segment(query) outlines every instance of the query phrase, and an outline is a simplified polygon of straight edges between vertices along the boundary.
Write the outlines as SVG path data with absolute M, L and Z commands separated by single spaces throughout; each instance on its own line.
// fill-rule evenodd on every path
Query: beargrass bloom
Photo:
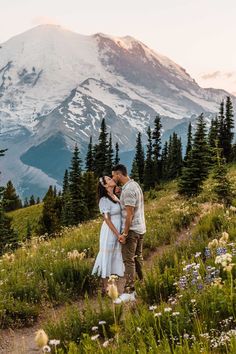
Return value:
M 41 329 L 37 331 L 35 337 L 35 341 L 36 345 L 40 348 L 42 348 L 47 345 L 48 341 L 48 337 L 44 330 L 42 329 Z

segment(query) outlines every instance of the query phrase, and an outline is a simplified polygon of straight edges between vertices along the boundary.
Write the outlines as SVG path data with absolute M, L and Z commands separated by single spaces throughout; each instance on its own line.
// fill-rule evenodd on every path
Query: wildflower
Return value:
M 106 323 L 106 321 L 99 321 L 99 325 L 105 325 Z
M 235 264 L 234 263 L 230 263 L 230 264 L 224 267 L 224 271 L 231 272 L 233 267 Z
M 236 212 L 236 207 L 232 206 L 229 207 L 231 208 L 229 208 L 232 212 Z
M 35 337 L 35 341 L 38 347 L 41 348 L 42 348 L 47 345 L 48 341 L 48 337 L 44 330 L 42 329 L 41 329 L 37 331 Z
M 141 332 L 141 328 L 139 327 L 137 327 L 137 331 L 140 332 Z
M 93 340 L 94 341 L 98 339 L 100 335 L 98 334 L 93 336 L 92 335 L 91 340 Z
M 153 311 L 158 307 L 155 305 L 151 306 L 149 306 L 149 310 L 152 311 Z
M 98 327 L 97 326 L 93 326 L 92 329 L 92 331 L 97 331 L 98 329 Z
M 188 339 L 189 338 L 189 334 L 186 333 L 183 335 L 184 339 Z
M 109 343 L 109 340 L 106 340 L 103 344 L 104 349 L 105 348 L 108 347 Z
M 160 312 L 157 313 L 156 314 L 155 312 L 154 317 L 158 317 L 162 316 L 162 313 Z
M 50 340 L 49 343 L 50 345 L 54 345 L 55 347 L 60 344 L 60 340 L 54 339 Z
M 172 308 L 168 307 L 166 307 L 165 309 L 164 307 L 164 312 L 168 312 L 167 313 L 172 311 Z
M 195 299 L 191 299 L 191 303 L 196 303 L 196 300 Z
M 114 279 L 112 279 L 112 281 L 109 285 L 108 283 L 107 291 L 108 295 L 113 301 L 117 299 L 119 295 L 117 287 L 114 282 Z
M 209 249 L 216 248 L 218 245 L 218 240 L 217 239 L 213 239 L 212 241 L 208 243 L 208 247 Z
M 173 311 L 172 316 L 176 316 L 180 315 L 180 312 L 174 312 Z
M 195 258 L 197 258 L 201 256 L 201 252 L 197 252 L 195 255 Z
M 42 349 L 43 353 L 51 352 L 51 348 L 47 345 L 45 345 Z

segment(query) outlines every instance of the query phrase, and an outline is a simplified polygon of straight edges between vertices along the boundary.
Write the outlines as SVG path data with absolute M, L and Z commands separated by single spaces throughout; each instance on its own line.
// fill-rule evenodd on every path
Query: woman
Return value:
M 100 247 L 92 273 L 102 277 L 103 285 L 102 293 L 105 294 L 107 285 L 107 278 L 113 274 L 123 278 L 124 274 L 124 267 L 121 250 L 121 245 L 118 240 L 120 235 L 121 221 L 121 211 L 119 199 L 117 197 L 114 192 L 117 186 L 115 182 L 108 176 L 100 177 L 98 190 L 99 198 L 99 208 L 104 219 L 100 233 Z

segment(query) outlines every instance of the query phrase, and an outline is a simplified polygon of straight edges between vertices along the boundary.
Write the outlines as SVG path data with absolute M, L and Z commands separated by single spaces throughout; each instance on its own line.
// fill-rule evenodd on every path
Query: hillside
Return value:
M 220 101 L 229 93 L 222 90 L 204 89 L 199 86 L 182 67 L 163 55 L 154 51 L 138 40 L 129 36 L 120 38 L 99 33 L 91 36 L 80 35 L 54 25 L 42 25 L 11 38 L 0 46 L 0 116 L 1 144 L 8 149 L 7 155 L 2 159 L 3 183 L 11 179 L 22 197 L 33 194 L 42 196 L 50 185 L 60 185 L 71 156 L 70 151 L 77 142 L 84 157 L 90 135 L 96 141 L 102 118 L 105 118 L 109 129 L 112 133 L 114 142 L 119 142 L 122 155 L 130 165 L 130 156 L 127 160 L 127 151 L 134 149 L 134 143 L 137 132 L 141 132 L 146 140 L 146 131 L 148 124 L 153 125 L 154 117 L 158 114 L 162 116 L 163 134 L 166 140 L 175 127 L 183 138 L 186 134 L 187 122 L 203 112 L 209 117 L 217 113 Z M 234 105 L 235 97 L 231 95 Z
M 217 202 L 212 191 L 213 185 L 210 177 L 205 183 L 203 192 L 196 198 L 187 200 L 177 195 L 175 181 L 165 185 L 162 190 L 148 193 L 146 197 L 146 217 L 148 229 L 145 238 L 145 279 L 143 284 L 137 282 L 138 300 L 136 305 L 132 304 L 114 308 L 110 300 L 97 297 L 98 281 L 90 276 L 91 268 L 98 249 L 98 241 L 101 219 L 86 223 L 77 228 L 65 228 L 60 236 L 53 240 L 33 239 L 32 244 L 16 251 L 15 256 L 2 258 L 1 262 L 3 270 L 0 275 L 1 287 L 1 327 L 14 327 L 28 325 L 40 318 L 40 322 L 35 324 L 31 332 L 29 328 L 22 332 L 25 338 L 25 353 L 32 351 L 34 333 L 36 329 L 43 327 L 51 339 L 60 339 L 61 353 L 94 353 L 99 351 L 106 353 L 133 353 L 137 351 L 144 353 L 150 352 L 157 353 L 235 353 L 236 347 L 236 319 L 235 315 L 236 301 L 235 289 L 236 269 L 231 263 L 236 263 L 235 239 L 236 218 L 235 207 L 225 208 Z M 66 309 L 54 310 L 54 315 L 44 309 L 76 301 L 78 305 L 70 306 Z M 231 166 L 230 177 L 236 192 L 236 168 Z M 227 254 L 228 259 L 223 265 L 223 258 L 215 257 Z M 79 251 L 74 258 L 70 254 L 73 250 Z M 85 301 L 81 301 L 87 292 L 89 298 Z M 3 349 L 6 338 L 2 338 Z M 20 340 L 16 330 L 16 338 Z M 12 340 L 11 348 L 15 347 Z

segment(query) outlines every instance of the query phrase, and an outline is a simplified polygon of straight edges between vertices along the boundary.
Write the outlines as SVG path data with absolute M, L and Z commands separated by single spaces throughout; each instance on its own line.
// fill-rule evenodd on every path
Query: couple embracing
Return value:
M 99 181 L 99 208 L 104 220 L 101 228 L 100 237 L 100 246 L 99 250 L 92 273 L 101 277 L 103 281 L 103 293 L 106 293 L 107 279 L 112 275 L 116 275 L 119 277 L 125 277 L 125 282 L 124 291 L 115 301 L 117 304 L 122 302 L 135 301 L 135 289 L 134 285 L 136 272 L 141 281 L 143 277 L 143 258 L 142 254 L 143 244 L 143 237 L 146 231 L 144 212 L 144 202 L 143 193 L 139 184 L 129 178 L 126 167 L 120 163 L 112 169 L 112 178 L 105 176 L 101 177 Z M 118 197 L 118 184 L 122 186 L 120 200 Z

